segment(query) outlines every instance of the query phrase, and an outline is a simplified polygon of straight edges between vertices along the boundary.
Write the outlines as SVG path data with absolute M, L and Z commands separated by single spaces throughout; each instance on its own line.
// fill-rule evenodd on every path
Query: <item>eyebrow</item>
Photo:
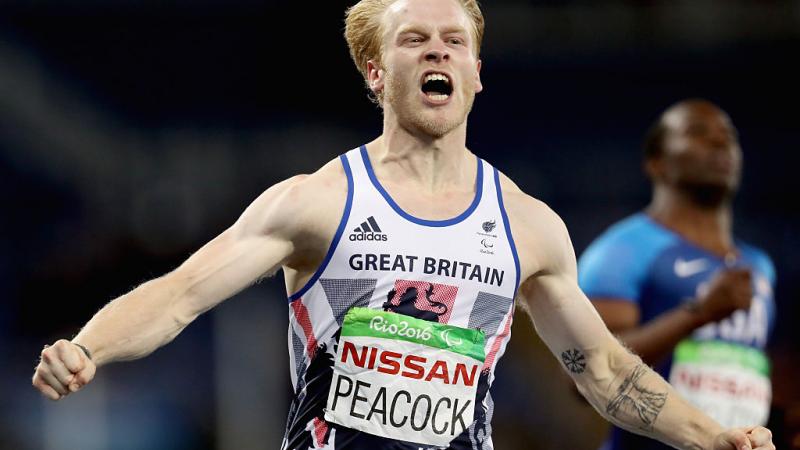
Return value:
M 446 28 L 443 30 L 443 34 L 459 34 L 457 33 L 469 34 L 469 30 L 466 29 L 460 26 L 453 26 Z
M 421 27 L 418 25 L 406 25 L 397 30 L 397 36 L 411 33 L 426 34 L 429 32 L 430 28 Z M 468 30 L 460 26 L 450 26 L 442 29 L 442 34 L 456 34 L 460 33 L 464 34 L 468 34 Z
M 428 31 L 419 26 L 413 25 L 406 25 L 397 30 L 397 36 L 401 35 L 414 33 L 419 34 L 426 34 Z

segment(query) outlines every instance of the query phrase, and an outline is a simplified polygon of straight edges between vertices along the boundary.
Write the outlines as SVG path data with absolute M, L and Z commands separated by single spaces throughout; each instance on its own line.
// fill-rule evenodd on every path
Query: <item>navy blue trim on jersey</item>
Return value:
M 340 158 L 343 168 L 347 177 L 348 191 L 346 203 L 339 226 L 323 261 L 313 275 L 301 289 L 287 299 L 290 303 L 302 297 L 316 282 L 324 271 L 329 263 L 341 238 L 350 215 L 354 191 L 354 184 L 352 172 L 346 155 L 342 154 Z
M 482 197 L 483 185 L 483 165 L 481 159 L 476 156 L 477 164 L 476 188 L 476 193 L 472 203 L 464 212 L 454 218 L 443 220 L 431 220 L 421 219 L 411 215 L 404 211 L 391 197 L 376 178 L 368 155 L 366 150 L 366 146 L 361 145 L 361 155 L 368 175 L 372 183 L 385 199 L 390 206 L 402 217 L 409 221 L 420 225 L 432 227 L 444 227 L 457 224 L 469 217 L 479 204 Z
M 503 221 L 506 234 L 514 260 L 516 271 L 516 283 L 514 289 L 514 295 L 513 299 L 516 299 L 518 289 L 520 285 L 521 272 L 520 267 L 520 263 L 518 254 L 510 227 L 510 222 L 505 208 L 500 184 L 499 171 L 494 167 L 494 174 L 497 197 L 500 210 Z

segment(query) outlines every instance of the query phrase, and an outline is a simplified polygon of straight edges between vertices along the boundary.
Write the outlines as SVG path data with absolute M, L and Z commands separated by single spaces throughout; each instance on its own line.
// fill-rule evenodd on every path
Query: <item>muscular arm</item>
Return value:
M 270 275 L 283 265 L 287 270 L 290 284 L 302 283 L 318 264 L 334 232 L 347 191 L 346 181 L 340 162 L 336 159 L 312 175 L 294 177 L 269 189 L 253 202 L 234 224 L 195 253 L 179 267 L 168 274 L 147 282 L 104 306 L 84 327 L 71 343 L 63 339 L 44 349 L 32 380 L 34 386 L 51 399 L 57 400 L 78 390 L 91 381 L 97 367 L 111 362 L 140 358 L 169 342 L 198 316 L 261 278 Z M 78 345 L 88 350 L 92 358 L 83 352 Z M 307 206 L 316 203 L 315 209 Z
M 630 431 L 652 437 L 675 447 L 689 449 L 710 449 L 714 440 L 722 431 L 720 425 L 691 406 L 678 396 L 664 380 L 637 357 L 629 352 L 613 337 L 592 305 L 578 287 L 575 257 L 565 227 L 558 217 L 541 203 L 528 202 L 528 208 L 518 210 L 517 220 L 513 223 L 515 236 L 520 236 L 520 257 L 527 277 L 521 287 L 520 293 L 537 331 L 549 348 L 562 363 L 580 391 L 600 414 L 613 423 Z
M 601 415 L 616 425 L 633 432 L 651 437 L 679 448 L 694 449 L 709 449 L 713 440 L 722 430 L 718 424 L 688 404 L 673 392 L 669 384 L 637 357 L 626 350 L 608 331 L 597 313 L 577 286 L 575 275 L 567 273 L 538 274 L 524 283 L 522 293 L 537 331 L 548 346 L 565 367 L 580 391 Z
M 135 359 L 145 356 L 170 341 L 198 316 L 261 278 L 276 271 L 293 250 L 292 240 L 283 215 L 274 212 L 285 206 L 287 196 L 298 183 L 298 177 L 272 187 L 251 204 L 236 223 L 205 245 L 175 270 L 165 275 L 147 282 L 104 306 L 85 326 L 73 341 L 90 349 L 94 363 L 98 366 L 111 362 Z

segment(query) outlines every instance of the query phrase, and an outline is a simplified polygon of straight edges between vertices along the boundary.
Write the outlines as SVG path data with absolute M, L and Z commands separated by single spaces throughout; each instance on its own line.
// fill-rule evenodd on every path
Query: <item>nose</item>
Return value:
M 438 63 L 445 62 L 449 60 L 449 53 L 446 47 L 440 42 L 436 42 L 426 51 L 424 55 L 424 59 L 428 62 L 434 62 Z

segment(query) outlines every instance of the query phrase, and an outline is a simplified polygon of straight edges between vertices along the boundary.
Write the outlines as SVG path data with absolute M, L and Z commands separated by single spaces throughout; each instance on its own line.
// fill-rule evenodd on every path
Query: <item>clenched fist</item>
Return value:
M 41 358 L 32 379 L 32 384 L 47 397 L 53 400 L 58 400 L 80 389 L 93 379 L 96 371 L 96 366 L 78 345 L 63 339 L 50 346 L 46 346 L 41 353 Z
M 776 448 L 772 441 L 772 434 L 769 429 L 759 426 L 755 427 L 738 428 L 727 430 L 716 437 L 713 444 L 713 450 L 775 450 Z
M 749 308 L 753 297 L 752 276 L 750 269 L 731 269 L 720 272 L 713 278 L 707 291 L 700 299 L 697 308 L 707 322 L 715 322 L 727 317 L 736 310 Z

